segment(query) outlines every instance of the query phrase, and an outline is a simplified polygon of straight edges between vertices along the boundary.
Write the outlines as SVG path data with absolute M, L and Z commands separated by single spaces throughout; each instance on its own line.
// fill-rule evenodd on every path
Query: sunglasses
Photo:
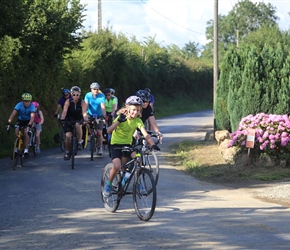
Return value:
M 79 97 L 81 95 L 79 94 L 74 94 L 71 96 L 75 96 Z
M 106 94 L 106 96 L 111 96 L 111 94 Z
M 98 89 L 92 89 L 95 90 L 100 90 Z

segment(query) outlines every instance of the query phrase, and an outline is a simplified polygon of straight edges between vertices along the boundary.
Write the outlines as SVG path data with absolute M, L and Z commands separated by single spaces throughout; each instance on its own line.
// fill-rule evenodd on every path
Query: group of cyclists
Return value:
M 110 88 L 105 88 L 101 93 L 100 86 L 97 82 L 92 82 L 90 86 L 91 91 L 85 94 L 84 99 L 81 98 L 81 88 L 75 85 L 70 89 L 63 89 L 61 98 L 58 101 L 54 116 L 59 118 L 64 130 L 66 136 L 64 160 L 68 160 L 71 158 L 70 151 L 70 145 L 73 128 L 75 127 L 78 144 L 78 149 L 82 149 L 83 141 L 83 131 L 82 126 L 95 117 L 101 118 L 97 124 L 98 140 L 97 156 L 103 156 L 103 133 L 104 123 L 111 119 L 112 121 L 107 128 L 107 133 L 111 134 L 110 145 L 110 155 L 114 166 L 110 174 L 109 179 L 104 188 L 103 195 L 106 197 L 110 195 L 112 181 L 120 169 L 121 165 L 132 157 L 134 157 L 134 153 L 131 155 L 123 155 L 120 148 L 124 146 L 128 146 L 132 145 L 134 133 L 139 130 L 147 141 L 152 147 L 153 150 L 161 150 L 155 144 L 151 137 L 147 132 L 144 125 L 147 120 L 151 129 L 161 138 L 162 136 L 158 128 L 155 118 L 153 108 L 150 104 L 151 95 L 148 89 L 139 90 L 133 95 L 127 98 L 123 107 L 118 110 L 118 99 L 115 95 L 115 91 Z M 28 150 L 29 139 L 28 132 L 30 127 L 37 123 L 38 131 L 41 131 L 41 126 L 44 120 L 42 112 L 37 112 L 39 105 L 37 102 L 32 102 L 32 95 L 28 93 L 23 93 L 21 102 L 17 103 L 8 120 L 7 126 L 9 127 L 14 117 L 18 114 L 18 119 L 17 124 L 28 128 L 24 132 L 25 149 L 24 153 L 25 157 L 29 157 Z M 18 132 L 16 127 L 15 134 L 17 137 Z M 38 140 L 38 149 L 40 153 L 39 147 L 40 139 Z M 14 153 L 17 154 L 17 148 Z

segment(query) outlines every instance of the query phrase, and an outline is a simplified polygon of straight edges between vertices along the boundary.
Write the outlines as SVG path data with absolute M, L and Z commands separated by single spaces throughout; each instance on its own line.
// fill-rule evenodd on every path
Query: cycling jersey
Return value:
M 112 112 L 113 104 L 117 104 L 117 101 L 115 97 L 112 97 L 108 100 L 106 97 L 106 102 L 105 104 L 106 108 L 106 112 L 112 113 L 110 112 Z
M 153 104 L 154 104 L 154 97 L 151 93 L 150 96 L 150 101 L 149 102 Z
M 104 103 L 105 105 L 105 98 L 104 94 L 100 93 L 97 94 L 96 97 L 94 97 L 92 92 L 90 92 L 86 94 L 84 100 L 88 105 L 88 114 L 92 116 L 92 115 L 96 114 L 99 116 L 103 116 L 103 113 L 101 107 L 101 103 Z
M 42 121 L 41 116 L 40 118 L 39 110 L 36 110 L 34 118 L 34 122 L 38 124 L 39 123 Z
M 112 132 L 111 142 L 112 146 L 114 144 L 132 144 L 133 135 L 136 129 L 140 129 L 145 126 L 140 118 L 136 118 L 134 119 L 128 119 L 124 122 L 120 123 L 116 129 Z M 116 122 L 119 116 L 113 121 Z
M 73 103 L 75 102 L 71 99 L 69 99 L 70 104 L 67 111 L 66 120 L 77 121 L 79 121 L 83 119 L 82 106 L 81 107 L 82 101 L 82 99 L 79 99 L 77 103 Z
M 67 99 L 66 98 L 62 96 L 58 101 L 58 103 L 62 108 L 62 110 Z M 71 98 L 70 97 L 70 99 L 71 99 Z
M 18 113 L 18 120 L 21 121 L 25 121 L 30 120 L 31 116 L 30 114 L 35 112 L 35 107 L 32 103 L 27 107 L 24 106 L 23 102 L 19 102 L 19 104 L 18 102 L 14 108 Z
M 144 124 L 145 122 L 149 117 L 154 115 L 152 108 L 149 104 L 145 109 L 143 107 L 142 112 L 142 116 L 141 118 L 143 122 Z

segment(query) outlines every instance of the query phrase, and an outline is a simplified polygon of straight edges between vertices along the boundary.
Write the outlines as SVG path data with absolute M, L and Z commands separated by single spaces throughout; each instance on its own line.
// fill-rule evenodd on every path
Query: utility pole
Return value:
M 213 108 L 215 108 L 216 94 L 217 85 L 218 79 L 218 0 L 214 0 L 214 70 L 213 89 Z M 214 131 L 216 130 L 216 126 L 215 111 L 214 114 Z
M 101 0 L 98 0 L 98 33 L 102 28 L 102 13 L 101 4 Z

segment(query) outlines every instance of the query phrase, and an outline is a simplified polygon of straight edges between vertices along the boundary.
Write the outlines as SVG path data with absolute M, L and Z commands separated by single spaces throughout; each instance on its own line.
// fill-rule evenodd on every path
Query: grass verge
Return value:
M 227 185 L 241 185 L 242 183 L 246 183 L 250 184 L 286 180 L 290 180 L 290 168 L 277 166 L 273 167 L 256 167 L 251 165 L 243 166 L 232 165 L 225 162 L 217 145 L 216 141 L 184 141 L 174 145 L 171 148 L 172 153 L 169 157 L 171 164 L 183 171 L 188 173 L 196 178 L 200 180 Z

